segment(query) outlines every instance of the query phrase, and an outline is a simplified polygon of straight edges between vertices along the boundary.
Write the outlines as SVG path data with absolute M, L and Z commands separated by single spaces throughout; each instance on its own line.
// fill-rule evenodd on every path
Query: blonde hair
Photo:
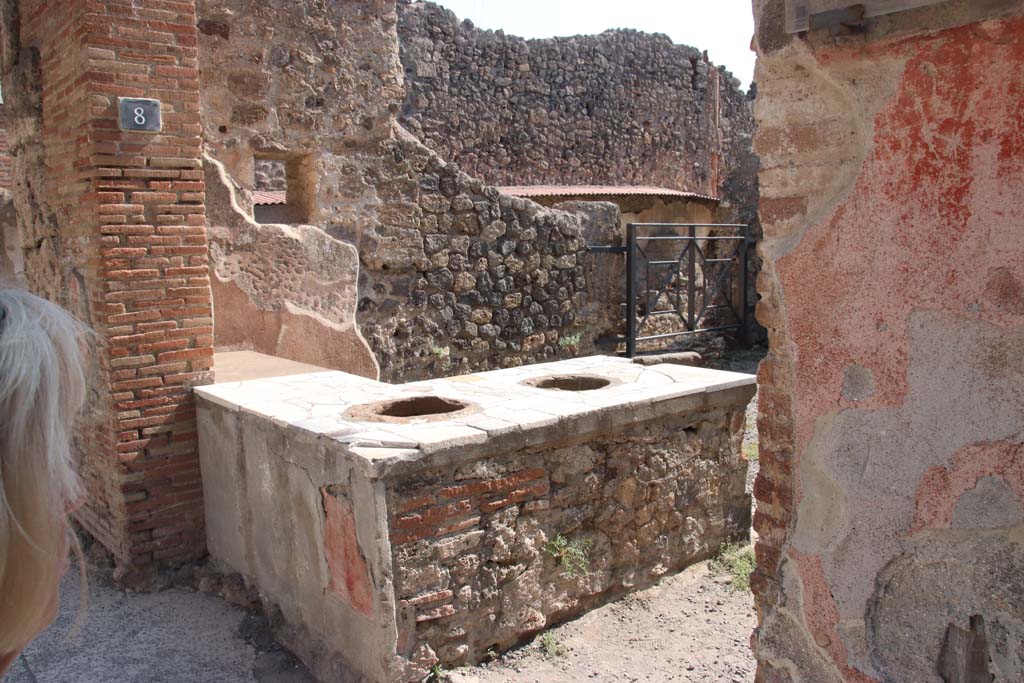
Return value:
M 67 506 L 81 498 L 82 488 L 74 469 L 70 448 L 72 421 L 83 403 L 85 391 L 81 346 L 86 328 L 56 304 L 0 282 L 0 654 L 20 651 L 46 624 L 68 548 Z

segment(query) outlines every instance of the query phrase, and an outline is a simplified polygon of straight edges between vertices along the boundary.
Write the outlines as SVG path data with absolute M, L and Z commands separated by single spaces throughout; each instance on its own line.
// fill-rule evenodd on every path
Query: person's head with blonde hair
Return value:
M 84 327 L 56 304 L 0 282 L 0 675 L 34 637 L 47 627 L 56 614 L 59 582 L 67 567 L 70 531 L 66 519 L 67 508 L 81 498 L 81 487 L 73 465 L 70 449 L 72 421 L 83 402 L 85 390 L 81 349 Z

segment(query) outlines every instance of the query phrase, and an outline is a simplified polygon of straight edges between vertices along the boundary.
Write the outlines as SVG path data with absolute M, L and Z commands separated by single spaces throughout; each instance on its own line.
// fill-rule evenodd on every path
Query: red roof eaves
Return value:
M 652 186 L 607 186 L 585 185 L 580 186 L 558 185 L 533 185 L 529 186 L 503 186 L 498 188 L 502 193 L 514 196 L 525 197 L 589 196 L 653 196 L 686 198 L 717 202 L 718 198 L 694 192 L 675 190 Z

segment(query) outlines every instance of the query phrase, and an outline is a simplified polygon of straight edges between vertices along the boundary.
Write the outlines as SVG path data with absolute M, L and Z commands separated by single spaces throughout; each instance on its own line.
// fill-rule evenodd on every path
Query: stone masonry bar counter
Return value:
M 748 536 L 751 504 L 744 490 L 747 463 L 740 453 L 745 407 L 755 391 L 753 376 L 675 365 L 642 366 L 616 357 L 591 357 L 393 386 L 335 371 L 214 385 L 196 389 L 209 553 L 223 570 L 239 573 L 258 590 L 269 611 L 282 617 L 276 634 L 324 680 L 419 681 L 436 661 L 449 666 L 480 661 L 490 649 L 504 650 L 536 631 L 577 615 L 711 555 L 725 539 Z

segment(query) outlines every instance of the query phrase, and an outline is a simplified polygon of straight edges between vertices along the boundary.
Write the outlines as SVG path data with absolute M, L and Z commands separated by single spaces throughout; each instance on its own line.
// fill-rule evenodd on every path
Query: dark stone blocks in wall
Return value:
M 696 48 L 674 44 L 665 36 L 622 30 L 593 35 L 528 41 L 499 32 L 478 30 L 433 3 L 399 3 L 398 31 L 407 92 L 400 121 L 446 159 L 457 162 L 468 173 L 497 185 L 552 184 L 605 184 L 654 185 L 719 194 L 719 185 L 734 165 L 734 139 L 749 149 L 753 122 L 745 94 L 727 72 L 716 69 Z
M 592 315 L 587 306 L 588 275 L 583 229 L 580 215 L 548 209 L 529 201 L 504 195 L 459 171 L 408 136 L 391 144 L 398 148 L 390 158 L 403 159 L 397 166 L 419 176 L 414 204 L 407 201 L 408 218 L 399 221 L 416 227 L 406 229 L 383 224 L 364 234 L 360 251 L 363 267 L 359 316 L 366 337 L 380 360 L 382 378 L 395 381 L 518 365 L 570 356 L 593 347 Z M 611 227 L 617 227 L 617 211 L 608 218 Z

